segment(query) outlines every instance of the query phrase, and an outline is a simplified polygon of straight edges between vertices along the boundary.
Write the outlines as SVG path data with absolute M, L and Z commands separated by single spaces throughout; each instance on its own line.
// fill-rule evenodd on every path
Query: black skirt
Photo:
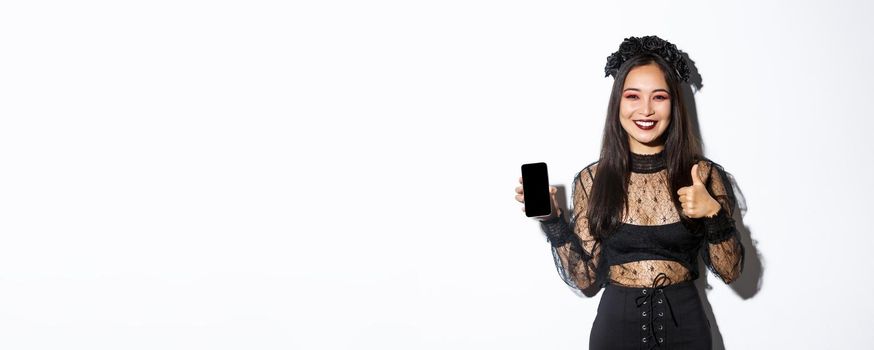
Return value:
M 699 294 L 692 281 L 685 281 L 676 284 L 653 288 L 634 288 L 606 283 L 591 330 L 589 350 L 633 350 L 646 349 L 679 350 L 708 350 L 712 348 L 710 324 L 704 312 Z

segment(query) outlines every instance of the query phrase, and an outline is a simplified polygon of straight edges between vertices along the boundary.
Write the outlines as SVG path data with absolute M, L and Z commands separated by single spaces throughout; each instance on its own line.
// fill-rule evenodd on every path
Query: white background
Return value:
M 521 163 L 546 161 L 553 185 L 568 186 L 574 174 L 597 157 L 612 78 L 604 78 L 605 59 L 628 36 L 658 35 L 690 54 L 704 80 L 694 99 L 707 154 L 733 174 L 748 203 L 743 229 L 748 261 L 742 280 L 727 286 L 707 272 L 698 282 L 714 320 L 716 349 L 857 349 L 874 347 L 869 333 L 874 312 L 870 218 L 874 61 L 872 5 L 861 1 L 720 3 L 682 2 L 464 1 L 275 2 L 255 1 L 13 1 L 0 4 L 0 349 L 585 349 L 600 296 L 579 298 L 558 278 L 545 237 L 513 198 Z

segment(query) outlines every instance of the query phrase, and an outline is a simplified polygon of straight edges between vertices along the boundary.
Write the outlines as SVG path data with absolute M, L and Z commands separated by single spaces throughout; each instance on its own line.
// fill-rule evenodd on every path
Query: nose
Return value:
M 644 116 L 649 116 L 653 114 L 654 114 L 654 109 L 651 101 L 647 101 L 643 106 L 642 111 L 644 114 Z

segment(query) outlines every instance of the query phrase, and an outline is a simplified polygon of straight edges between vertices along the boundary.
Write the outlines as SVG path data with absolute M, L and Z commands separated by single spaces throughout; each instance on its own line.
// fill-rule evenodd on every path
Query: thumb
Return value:
M 693 185 L 703 185 L 703 181 L 700 179 L 698 171 L 698 165 L 697 163 L 693 165 L 691 172 L 692 179 Z
M 553 209 L 551 210 L 555 213 L 551 213 L 554 215 L 559 216 L 561 215 L 561 209 L 559 208 L 559 204 L 557 200 L 557 188 L 553 186 L 550 186 L 551 205 Z

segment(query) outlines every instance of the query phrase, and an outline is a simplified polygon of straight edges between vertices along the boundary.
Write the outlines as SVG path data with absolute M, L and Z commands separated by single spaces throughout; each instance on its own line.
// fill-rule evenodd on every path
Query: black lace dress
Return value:
M 564 215 L 540 223 L 549 241 L 559 275 L 566 284 L 577 290 L 605 288 L 590 337 L 590 349 L 661 349 L 682 348 L 709 349 L 711 340 L 709 323 L 703 311 L 697 290 L 692 283 L 698 276 L 697 256 L 701 256 L 707 268 L 725 283 L 730 283 L 738 278 L 743 268 L 744 249 L 732 218 L 736 205 L 731 183 L 722 167 L 707 159 L 699 161 L 698 174 L 710 194 L 722 206 L 716 216 L 692 219 L 691 226 L 682 222 L 672 199 L 676 194 L 669 188 L 664 151 L 651 155 L 630 154 L 631 171 L 627 192 L 627 205 L 622 215 L 621 226 L 603 242 L 590 233 L 587 212 L 592 185 L 597 174 L 598 162 L 590 164 L 574 176 L 573 205 L 568 223 Z

